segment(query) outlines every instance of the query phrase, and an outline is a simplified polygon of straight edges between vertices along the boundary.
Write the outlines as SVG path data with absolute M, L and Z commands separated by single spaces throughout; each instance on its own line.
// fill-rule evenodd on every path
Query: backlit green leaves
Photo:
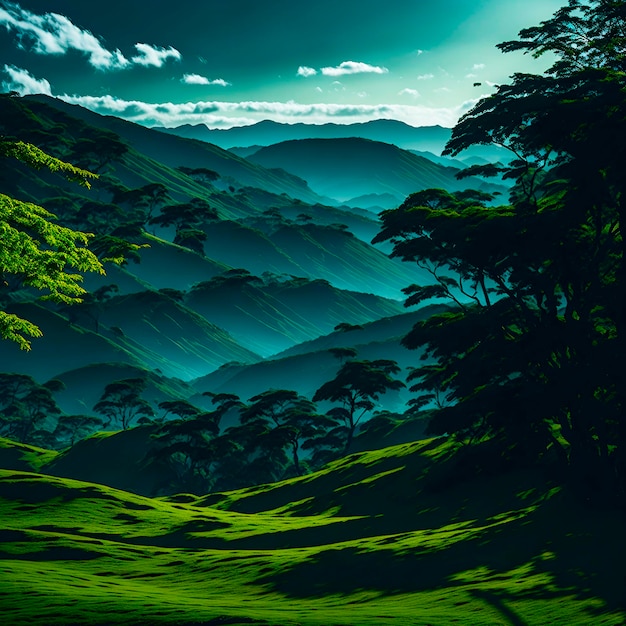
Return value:
M 80 302 L 85 291 L 80 285 L 83 272 L 91 271 L 104 274 L 103 267 L 94 254 L 88 250 L 87 245 L 92 235 L 72 230 L 54 223 L 55 216 L 38 205 L 21 201 L 0 193 L 0 287 L 0 292 L 9 285 L 8 280 L 44 292 L 42 299 L 69 304 Z M 49 156 L 29 143 L 0 140 L 0 156 L 16 158 L 35 168 L 47 168 L 54 172 L 60 172 L 68 178 L 88 187 L 89 181 L 97 176 Z M 22 349 L 30 350 L 30 342 L 26 337 L 41 337 L 41 331 L 31 323 L 5 311 L 0 311 L 0 337 L 17 342 Z

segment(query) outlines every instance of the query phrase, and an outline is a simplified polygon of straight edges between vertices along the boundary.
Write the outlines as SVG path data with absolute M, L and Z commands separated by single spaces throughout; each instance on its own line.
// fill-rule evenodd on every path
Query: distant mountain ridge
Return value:
M 344 124 L 328 123 L 319 125 L 306 123 L 286 124 L 269 120 L 265 120 L 252 125 L 220 129 L 210 129 L 204 124 L 191 125 L 187 124 L 172 128 L 167 128 L 155 126 L 154 129 L 183 137 L 199 139 L 226 149 L 253 145 L 264 146 L 288 140 L 323 138 L 327 139 L 357 137 L 390 143 L 408 148 L 408 143 L 413 143 L 412 148 L 440 153 L 451 134 L 451 129 L 438 126 L 415 127 L 396 120 L 376 120 L 362 123 Z
M 332 139 L 356 137 L 393 144 L 403 149 L 434 153 L 440 155 L 451 136 L 452 130 L 438 125 L 430 126 L 413 126 L 397 120 L 381 119 L 361 123 L 345 124 L 328 123 L 319 125 L 302 123 L 287 124 L 266 120 L 247 126 L 234 127 L 227 129 L 210 129 L 204 124 L 191 125 L 187 124 L 172 128 L 155 126 L 154 129 L 165 133 L 208 142 L 225 149 L 237 148 L 232 152 L 247 157 L 247 152 L 241 149 L 254 146 L 266 146 L 285 141 L 303 139 Z M 461 154 L 461 158 L 473 156 L 495 161 L 508 158 L 506 150 L 487 146 L 475 146 Z

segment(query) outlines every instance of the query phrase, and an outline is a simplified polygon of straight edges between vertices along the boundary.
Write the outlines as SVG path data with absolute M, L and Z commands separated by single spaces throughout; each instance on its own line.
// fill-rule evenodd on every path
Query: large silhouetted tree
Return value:
M 512 160 L 507 165 L 474 167 L 464 174 L 498 174 L 515 181 L 508 205 L 492 208 L 478 197 L 428 192 L 413 195 L 398 209 L 382 213 L 383 230 L 377 239 L 393 241 L 395 254 L 409 261 L 438 263 L 440 280 L 434 287 L 414 286 L 408 293 L 415 302 L 428 297 L 448 297 L 458 308 L 419 323 L 403 342 L 409 347 L 426 346 L 425 357 L 432 357 L 438 365 L 413 372 L 419 390 L 444 392 L 445 404 L 431 422 L 432 432 L 497 437 L 504 457 L 526 462 L 554 453 L 586 492 L 625 493 L 626 383 L 626 239 L 623 235 L 626 146 L 626 75 L 624 71 L 626 3 L 612 0 L 570 0 L 552 19 L 520 32 L 519 40 L 499 44 L 502 50 L 553 55 L 554 63 L 544 75 L 517 74 L 469 111 L 454 129 L 446 151 L 452 155 L 474 144 L 496 144 L 509 150 Z
M 253 426 L 264 431 L 258 439 L 259 448 L 280 448 L 288 451 L 292 461 L 294 474 L 301 475 L 304 471 L 300 458 L 301 450 L 312 447 L 315 439 L 324 435 L 327 429 L 336 424 L 332 418 L 318 414 L 314 403 L 294 391 L 272 389 L 250 398 L 250 404 L 241 413 L 241 423 L 245 426 Z

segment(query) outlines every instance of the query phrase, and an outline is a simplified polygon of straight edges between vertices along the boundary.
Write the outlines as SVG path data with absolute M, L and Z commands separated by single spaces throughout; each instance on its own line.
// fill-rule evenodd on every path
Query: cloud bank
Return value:
M 299 66 L 297 72 L 297 76 L 306 77 L 304 78 L 308 77 L 313 76 L 317 74 L 317 70 L 311 67 L 303 66 Z
M 415 126 L 434 125 L 453 126 L 461 115 L 471 108 L 478 100 L 468 101 L 457 107 L 441 108 L 412 105 L 386 104 L 335 104 L 323 103 L 305 104 L 292 101 L 284 102 L 252 101 L 233 102 L 213 101 L 174 103 L 170 102 L 150 103 L 134 100 L 130 101 L 110 96 L 74 96 L 64 95 L 59 98 L 71 104 L 76 104 L 105 115 L 114 115 L 144 125 L 173 127 L 184 124 L 205 124 L 211 128 L 225 128 L 256 123 L 264 119 L 270 119 L 284 123 L 302 122 L 316 124 L 331 122 L 346 124 L 381 119 L 397 119 Z
M 172 58 L 178 60 L 182 58 L 181 52 L 172 47 L 164 48 L 142 43 L 138 43 L 134 45 L 139 54 L 131 59 L 133 63 L 145 66 L 149 66 L 162 67 L 168 58 Z
M 366 63 L 350 61 L 344 61 L 339 66 L 333 67 L 325 67 L 321 69 L 322 75 L 332 76 L 334 77 L 352 74 L 369 73 L 383 74 L 388 73 L 388 69 L 384 67 L 373 66 Z

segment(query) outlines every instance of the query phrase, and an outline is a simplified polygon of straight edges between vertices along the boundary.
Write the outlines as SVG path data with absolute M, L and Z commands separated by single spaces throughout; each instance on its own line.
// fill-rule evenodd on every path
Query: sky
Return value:
M 212 129 L 251 124 L 266 119 L 289 123 L 351 123 L 379 119 L 398 119 L 414 126 L 442 125 L 450 127 L 481 98 L 491 93 L 515 72 L 543 72 L 550 64 L 547 58 L 534 59 L 520 52 L 502 54 L 495 44 L 516 38 L 519 30 L 549 18 L 565 0 L 215 0 L 108 0 L 104 3 L 79 0 L 0 0 L 0 80 L 2 91 L 49 94 L 104 114 L 114 115 L 152 127 L 204 123 Z

